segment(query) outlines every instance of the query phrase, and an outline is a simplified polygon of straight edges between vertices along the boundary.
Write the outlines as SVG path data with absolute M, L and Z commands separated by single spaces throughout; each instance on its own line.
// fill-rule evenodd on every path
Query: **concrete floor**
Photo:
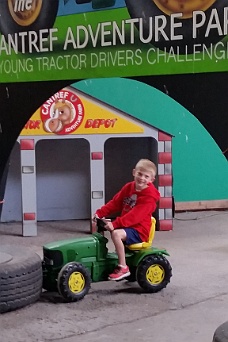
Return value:
M 176 214 L 174 221 L 174 230 L 170 232 L 156 232 L 154 246 L 166 248 L 170 254 L 169 260 L 173 269 L 173 276 L 167 288 L 156 294 L 144 294 L 137 283 L 119 282 L 111 282 L 93 283 L 89 293 L 81 302 L 68 304 L 62 302 L 61 298 L 55 293 L 43 293 L 42 298 L 36 303 L 19 310 L 1 315 L 0 321 L 1 333 L 0 342 L 13 342 L 72 342 L 76 341 L 85 342 L 143 341 L 166 342 L 212 342 L 214 332 L 219 325 L 228 320 L 228 211 L 207 211 Z M 89 221 L 66 221 L 62 222 L 48 222 L 38 223 L 38 237 L 21 237 L 22 228 L 19 223 L 6 224 L 0 224 L 0 246 L 6 244 L 18 244 L 29 246 L 42 257 L 42 245 L 51 241 L 89 234 Z M 109 243 L 110 251 L 114 247 Z

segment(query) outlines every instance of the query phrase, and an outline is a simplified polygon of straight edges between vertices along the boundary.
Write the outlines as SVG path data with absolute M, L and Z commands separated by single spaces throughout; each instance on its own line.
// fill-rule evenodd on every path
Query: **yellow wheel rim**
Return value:
M 153 0 L 154 2 L 161 11 L 168 15 L 172 14 L 173 13 L 183 13 L 183 18 L 191 18 L 192 16 L 192 12 L 195 11 L 202 10 L 200 11 L 205 11 L 217 0 Z
M 165 275 L 165 271 L 163 267 L 161 265 L 155 264 L 156 265 L 151 265 L 148 269 L 146 273 L 146 278 L 148 282 L 152 285 L 157 285 L 161 283 L 164 279 Z
M 78 293 L 82 291 L 84 289 L 85 285 L 85 279 L 82 273 L 78 272 L 73 272 L 70 276 L 68 282 L 69 287 L 70 291 L 74 293 Z
M 13 0 L 8 0 L 8 4 L 10 13 L 15 22 L 21 26 L 28 26 L 32 24 L 38 17 L 40 13 L 42 5 L 42 0 L 23 1 Z

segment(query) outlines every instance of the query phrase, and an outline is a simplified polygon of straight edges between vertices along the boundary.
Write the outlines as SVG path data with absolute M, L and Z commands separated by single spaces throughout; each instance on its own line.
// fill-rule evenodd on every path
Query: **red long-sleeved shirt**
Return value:
M 120 216 L 118 217 L 112 222 L 114 229 L 119 228 L 124 228 L 131 227 L 138 231 L 139 235 L 143 242 L 148 240 L 151 224 L 151 217 L 156 208 L 156 204 L 160 197 L 160 193 L 159 192 L 152 183 L 148 184 L 148 187 L 140 191 L 136 191 L 135 186 L 135 181 L 125 184 L 123 187 L 108 203 L 96 211 L 96 213 L 100 218 L 105 217 L 118 212 L 121 212 Z

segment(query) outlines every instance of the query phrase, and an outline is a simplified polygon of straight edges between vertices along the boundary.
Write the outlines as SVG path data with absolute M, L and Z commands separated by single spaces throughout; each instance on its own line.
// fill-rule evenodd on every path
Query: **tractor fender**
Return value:
M 153 247 L 152 248 L 144 249 L 145 250 L 140 250 L 136 252 L 134 252 L 134 254 L 131 258 L 131 262 L 132 266 L 137 266 L 146 256 L 151 255 L 164 255 L 169 256 L 169 254 L 165 249 L 161 249 Z

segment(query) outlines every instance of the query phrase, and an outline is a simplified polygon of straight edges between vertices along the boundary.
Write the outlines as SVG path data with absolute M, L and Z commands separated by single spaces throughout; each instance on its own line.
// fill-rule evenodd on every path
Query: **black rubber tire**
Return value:
M 227 0 L 217 0 L 214 5 L 209 8 L 205 13 L 207 18 L 204 25 L 197 30 L 197 38 L 195 39 L 192 38 L 193 28 L 193 22 L 192 18 L 184 19 L 178 21 L 182 23 L 182 28 L 175 34 L 182 34 L 185 39 L 172 41 L 172 40 L 166 41 L 162 35 L 159 37 L 159 41 L 154 41 L 154 25 L 153 28 L 153 37 L 150 43 L 162 50 L 169 49 L 173 46 L 174 53 L 184 54 L 193 52 L 193 48 L 194 44 L 204 44 L 207 46 L 214 44 L 221 40 L 225 36 L 219 36 L 215 29 L 210 32 L 208 37 L 205 37 L 206 30 L 212 8 L 216 8 L 221 22 L 223 22 L 223 10 L 227 5 Z M 164 29 L 167 36 L 170 37 L 170 17 L 161 11 L 152 0 L 142 0 L 138 1 L 132 0 L 125 0 L 127 8 L 131 18 L 143 18 L 143 21 L 145 33 L 144 36 L 147 37 L 149 31 L 150 19 L 151 16 L 154 23 L 154 17 L 161 15 L 165 16 L 168 23 Z
M 221 324 L 215 331 L 213 338 L 213 342 L 228 342 L 228 322 L 224 322 L 226 323 Z
M 33 303 L 39 299 L 42 291 L 42 265 L 41 258 L 36 253 L 25 247 L 9 245 L 0 246 L 0 313 L 2 313 L 18 309 Z
M 166 287 L 169 282 L 172 275 L 172 269 L 170 264 L 167 259 L 163 256 L 159 255 L 150 255 L 146 257 L 140 262 L 140 263 L 137 268 L 136 274 L 136 278 L 138 283 L 146 292 L 155 293 L 161 290 Z M 153 267 L 156 267 L 155 272 L 157 272 L 157 266 L 159 271 L 161 270 L 162 276 L 163 278 L 159 281 L 153 280 L 149 280 L 150 274 L 149 274 L 147 279 L 147 271 L 152 267 L 151 271 L 153 272 Z M 152 275 L 156 277 L 156 273 Z
M 57 285 L 59 294 L 68 302 L 72 302 L 77 301 L 83 299 L 85 295 L 89 292 L 91 285 L 91 277 L 87 268 L 83 265 L 79 263 L 75 262 L 70 262 L 63 267 L 59 273 L 57 281 Z M 82 288 L 78 291 L 78 290 L 74 292 L 70 287 L 69 283 L 70 281 L 70 277 L 76 275 L 76 277 L 79 277 L 79 282 L 81 279 L 82 283 L 84 283 Z
M 9 9 L 8 0 L 0 0 L 0 15 L 1 19 L 0 24 L 0 30 L 2 34 L 6 36 L 6 40 L 9 33 L 10 34 L 14 34 L 20 32 L 34 31 L 37 32 L 42 29 L 49 29 L 53 27 L 57 15 L 59 0 L 53 0 L 49 1 L 43 0 L 41 8 L 39 14 L 34 22 L 30 24 L 26 25 L 26 21 L 22 26 L 14 20 L 11 14 Z M 28 51 L 28 41 L 29 40 L 25 39 L 25 50 Z M 19 48 L 21 51 L 21 44 L 19 44 Z

